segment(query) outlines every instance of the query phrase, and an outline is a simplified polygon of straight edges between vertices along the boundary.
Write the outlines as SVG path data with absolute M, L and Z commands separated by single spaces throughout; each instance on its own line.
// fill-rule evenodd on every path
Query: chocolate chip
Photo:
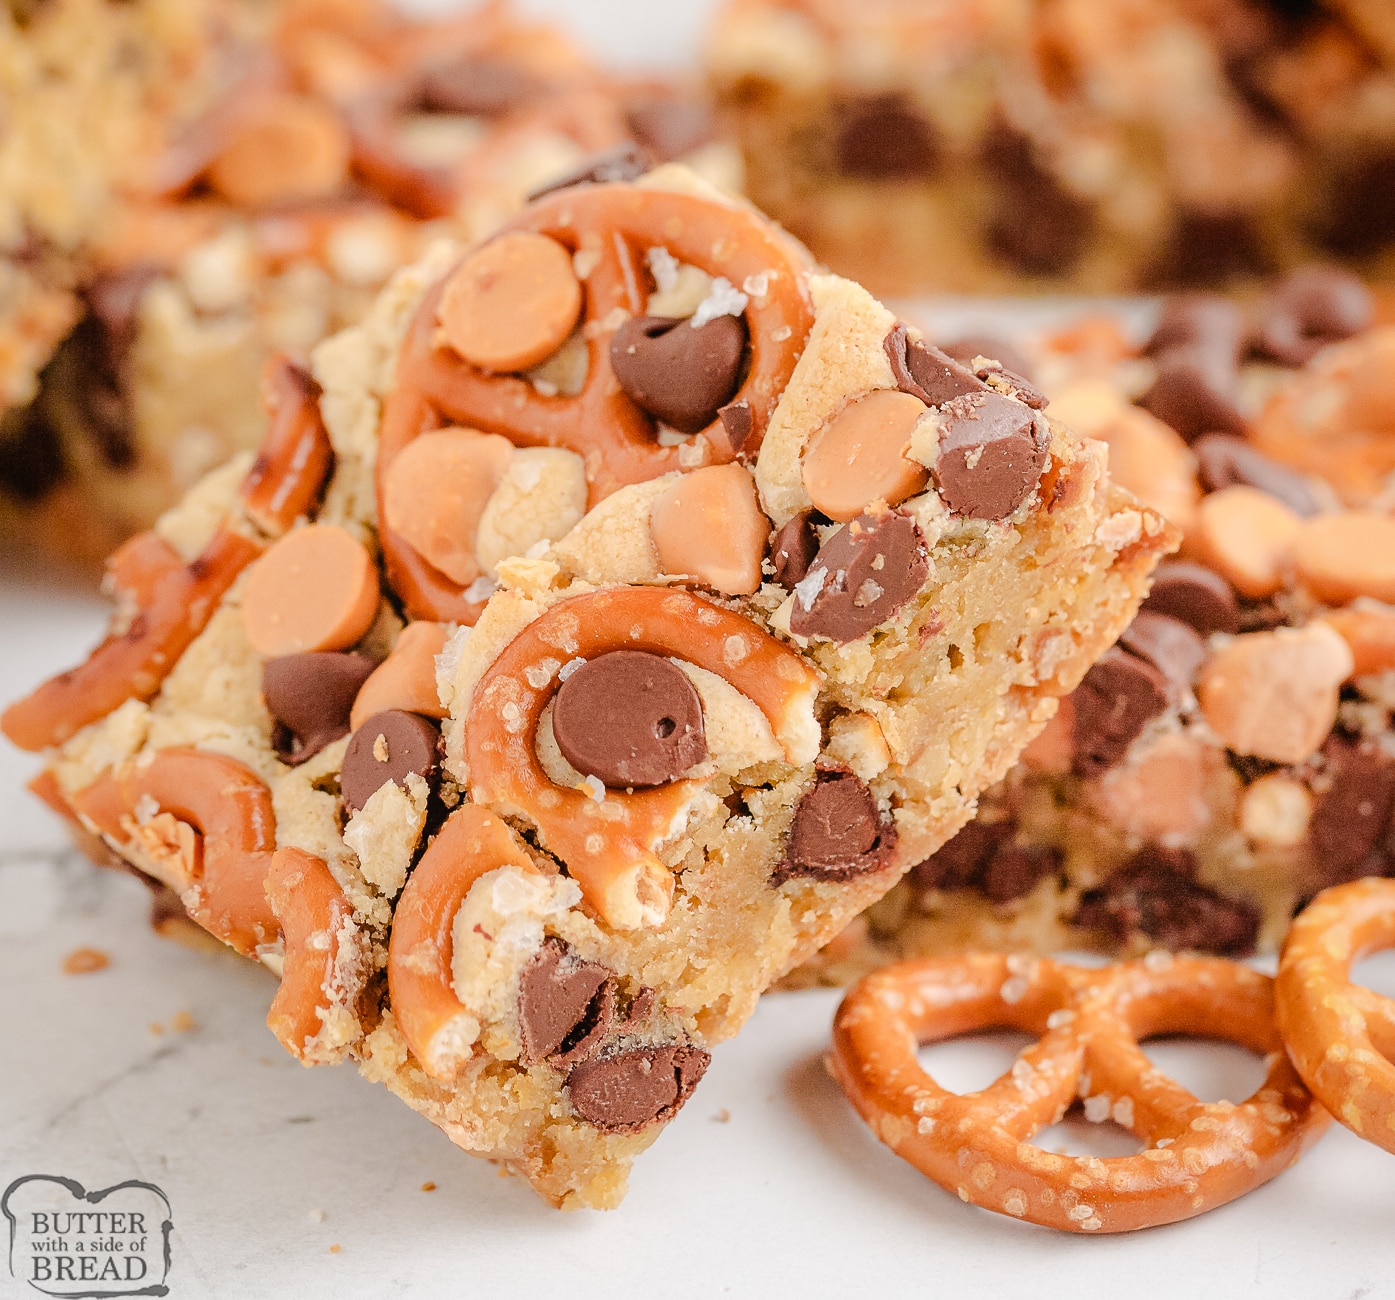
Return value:
M 1236 370 L 1215 354 L 1189 348 L 1176 348 L 1157 357 L 1155 381 L 1138 400 L 1140 405 L 1172 428 L 1189 442 L 1209 432 L 1244 433 L 1245 421 L 1234 403 Z
M 1224 577 L 1201 565 L 1185 561 L 1164 561 L 1155 572 L 1152 587 L 1143 605 L 1144 610 L 1168 615 L 1188 624 L 1204 637 L 1217 632 L 1233 634 L 1239 630 L 1239 607 L 1235 591 Z
M 1319 504 L 1305 477 L 1256 450 L 1242 438 L 1221 434 L 1207 434 L 1193 444 L 1202 484 L 1208 493 L 1238 484 L 1248 485 L 1265 492 L 1283 502 L 1301 516 L 1309 517 L 1318 513 Z
M 985 162 L 998 180 L 993 212 L 989 221 L 989 237 L 993 249 L 1024 272 L 1045 275 L 1069 272 L 1090 242 L 1095 224 L 1094 204 L 1066 191 L 1052 174 L 1038 164 L 1033 141 L 1003 124 L 986 135 Z
M 262 693 L 268 710 L 278 726 L 272 741 L 280 757 L 289 764 L 300 764 L 349 731 L 350 712 L 359 691 L 376 666 L 374 659 L 359 653 L 309 652 L 266 660 L 262 672 Z
M 346 748 L 340 780 L 345 807 L 351 815 L 360 811 L 379 788 L 390 781 L 405 788 L 407 776 L 414 773 L 433 785 L 438 769 L 440 735 L 435 723 L 421 715 L 401 710 L 388 710 L 371 716 L 354 732 Z
M 1250 276 L 1270 270 L 1273 264 L 1265 249 L 1265 244 L 1256 222 L 1248 214 L 1228 213 L 1213 214 L 1192 212 L 1181 215 L 1159 259 L 1146 278 L 1151 286 L 1212 286 L 1240 276 Z
M 994 822 L 979 819 L 967 824 L 929 858 L 911 868 L 909 877 L 918 887 L 949 890 L 968 888 L 979 882 L 999 849 L 1011 841 L 1016 829 L 1016 822 L 1010 818 Z
M 700 698 L 688 677 L 667 658 L 649 652 L 620 650 L 593 658 L 567 677 L 557 693 L 552 722 L 557 745 L 571 766 L 613 788 L 654 787 L 674 780 L 708 757 Z
M 905 324 L 898 322 L 885 338 L 883 346 L 899 390 L 916 397 L 930 406 L 936 406 L 960 396 L 987 391 L 987 387 L 972 371 L 940 350 L 919 340 L 910 339 Z
M 536 82 L 513 62 L 497 59 L 464 56 L 430 66 L 422 76 L 417 102 L 423 112 L 492 117 L 501 115 L 521 105 L 536 94 L 539 88 Z
M 1280 282 L 1263 304 L 1254 340 L 1255 351 L 1290 366 L 1302 366 L 1322 347 L 1357 334 L 1371 325 L 1374 314 L 1374 302 L 1371 292 L 1357 275 L 1333 266 L 1308 266 L 1295 269 Z
M 1159 356 L 1179 348 L 1214 353 L 1231 366 L 1238 364 L 1244 333 L 1244 321 L 1239 306 L 1229 298 L 1213 293 L 1180 293 L 1171 295 L 1164 300 L 1157 324 L 1143 350 L 1149 355 Z
M 1001 519 L 1012 513 L 1034 490 L 1045 466 L 1050 437 L 1049 426 L 1023 404 L 996 392 L 987 391 L 954 399 L 943 406 L 934 472 L 940 494 L 953 512 L 970 518 Z
M 979 886 L 990 901 L 1001 904 L 1013 901 L 1029 894 L 1043 878 L 1060 873 L 1062 862 L 1061 850 L 1051 846 L 1007 843 L 996 852 L 983 873 Z
M 919 591 L 929 572 L 928 552 L 920 529 L 910 517 L 896 510 L 876 515 L 865 514 L 843 526 L 819 548 L 811 568 L 795 590 L 790 617 L 791 632 L 800 637 L 820 636 L 841 644 L 858 639 L 889 620 Z
M 774 581 L 788 591 L 793 589 L 807 574 L 817 554 L 819 541 L 813 522 L 824 517 L 808 508 L 795 515 L 774 534 L 771 544 L 770 557 L 774 572 Z
M 846 175 L 864 178 L 923 177 L 935 171 L 939 153 L 931 125 L 912 102 L 902 94 L 888 93 L 845 100 L 835 106 L 835 158 L 838 169 Z
M 669 426 L 684 433 L 696 433 L 707 427 L 737 390 L 748 337 L 744 318 L 722 315 L 695 329 L 688 320 L 651 316 L 631 318 L 618 328 L 611 339 L 610 354 L 612 369 L 622 389 L 640 407 Z
M 584 1120 L 602 1131 L 617 1133 L 636 1132 L 653 1123 L 670 1119 L 685 1102 L 705 1073 L 710 1061 L 710 1053 L 686 1044 L 628 1050 L 584 1062 L 570 1071 L 566 1086 L 573 1110 Z
M 564 1063 L 576 1064 L 596 1049 L 613 1024 L 615 996 L 613 973 L 603 965 L 580 958 L 563 940 L 549 936 L 521 972 L 518 1001 L 521 1048 L 520 1062 L 527 1067 L 548 1058 L 563 1058 Z
M 1345 164 L 1324 186 L 1325 210 L 1315 223 L 1314 235 L 1325 247 L 1342 256 L 1360 257 L 1379 253 L 1395 236 L 1395 154 L 1378 148 Z
M 844 881 L 883 869 L 892 859 L 898 838 L 893 819 L 880 813 L 875 799 L 866 784 L 851 772 L 819 773 L 814 786 L 804 793 L 796 806 L 787 839 L 784 857 L 771 875 L 776 886 L 796 877 L 830 881 Z
M 630 131 L 648 153 L 658 162 L 671 161 L 691 153 L 714 138 L 715 122 L 710 106 L 698 98 L 669 95 L 642 100 L 631 104 L 626 111 L 626 121 Z
M 24 408 L 12 408 L 0 414 L 0 488 L 24 501 L 36 501 L 63 479 L 65 471 L 59 435 L 37 401 Z
M 1032 377 L 1032 366 L 1026 355 L 1014 344 L 1007 340 L 992 336 L 969 335 L 941 345 L 941 350 L 950 357 L 968 366 L 979 356 L 997 361 L 1005 369 L 1020 377 L 1030 384 Z
M 740 454 L 750 437 L 753 427 L 753 420 L 749 402 L 743 400 L 723 406 L 716 413 L 721 422 L 729 445 L 733 454 Z
M 527 197 L 530 202 L 550 194 L 580 185 L 625 182 L 633 180 L 647 172 L 651 164 L 647 155 L 634 143 L 626 143 L 592 157 L 570 172 L 530 192 Z
M 1114 646 L 1089 670 L 1071 698 L 1074 705 L 1072 770 L 1086 779 L 1097 776 L 1120 761 L 1149 720 L 1167 708 L 1167 680 L 1156 667 Z
M 1119 639 L 1119 645 L 1134 655 L 1153 665 L 1177 688 L 1177 694 L 1183 694 L 1191 689 L 1197 669 L 1206 657 L 1206 647 L 1198 633 L 1186 623 L 1163 613 L 1141 610 Z
M 1121 944 L 1140 934 L 1171 950 L 1197 950 L 1238 957 L 1253 952 L 1260 923 L 1259 909 L 1249 901 L 1228 897 L 1194 880 L 1197 860 L 1188 850 L 1146 846 L 1106 879 L 1102 887 L 1085 892 L 1071 922 L 1082 928 L 1104 932 Z
M 1333 734 L 1322 746 L 1324 788 L 1316 799 L 1309 825 L 1309 837 L 1324 873 L 1323 884 L 1332 884 L 1350 878 L 1343 872 L 1377 850 L 1389 830 L 1395 805 L 1395 759 L 1371 740 Z

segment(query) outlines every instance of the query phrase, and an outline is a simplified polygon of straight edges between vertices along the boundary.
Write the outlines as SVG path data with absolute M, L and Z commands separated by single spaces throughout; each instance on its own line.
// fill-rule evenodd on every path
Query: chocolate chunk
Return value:
M 918 887 L 948 890 L 968 888 L 980 882 L 998 850 L 1011 841 L 1016 829 L 1016 822 L 1010 818 L 995 822 L 976 820 L 966 825 L 929 858 L 911 868 L 909 877 Z
M 423 112 L 492 117 L 499 116 L 522 105 L 539 91 L 539 85 L 512 61 L 464 56 L 431 66 L 422 77 L 416 101 Z
M 633 1049 L 586 1061 L 571 1070 L 566 1085 L 572 1108 L 582 1119 L 605 1132 L 638 1132 L 652 1123 L 668 1120 L 681 1108 L 703 1076 L 710 1062 L 710 1053 L 687 1044 Z
M 1119 645 L 1131 653 L 1153 665 L 1176 687 L 1179 694 L 1190 691 L 1198 668 L 1207 655 L 1205 644 L 1196 631 L 1186 623 L 1163 613 L 1141 610 L 1119 639 Z
M 992 247 L 1015 266 L 1028 273 L 1047 275 L 1068 273 L 1090 242 L 1095 224 L 1094 204 L 1064 190 L 1057 178 L 1038 164 L 1032 140 L 1004 125 L 988 134 L 984 160 L 996 176 L 998 187 L 988 232 Z
M 1357 275 L 1333 266 L 1308 266 L 1295 269 L 1280 282 L 1263 304 L 1253 343 L 1256 352 L 1290 366 L 1303 366 L 1321 347 L 1350 337 L 1369 327 L 1374 316 L 1374 302 L 1371 292 Z
M 1163 252 L 1147 278 L 1152 286 L 1212 286 L 1237 277 L 1255 275 L 1272 269 L 1272 260 L 1265 251 L 1265 244 L 1256 222 L 1248 215 L 1236 213 L 1213 214 L 1193 212 L 1182 214 Z
M 798 513 L 776 531 L 771 542 L 770 557 L 774 570 L 774 581 L 788 591 L 793 589 L 807 574 L 815 559 L 819 546 L 819 540 L 814 525 L 816 520 L 823 520 L 823 516 L 809 508 Z
M 1388 833 L 1395 808 L 1395 759 L 1371 740 L 1334 733 L 1323 745 L 1324 779 L 1322 792 L 1317 797 L 1309 825 L 1309 837 L 1324 874 L 1323 885 L 1338 883 L 1350 878 L 1347 870 L 1377 850 Z
M 910 339 L 905 325 L 899 322 L 885 338 L 883 346 L 891 366 L 898 389 L 916 397 L 930 406 L 936 406 L 960 396 L 987 391 L 987 387 L 972 371 L 937 348 L 918 340 Z
M 740 454 L 750 437 L 753 427 L 753 420 L 749 402 L 742 400 L 721 407 L 717 412 L 730 447 L 734 454 Z
M 363 654 L 334 652 L 307 652 L 266 660 L 262 672 L 262 692 L 267 708 L 278 726 L 272 740 L 279 757 L 289 764 L 300 764 L 349 731 L 350 712 L 360 689 L 377 665 L 373 659 Z
M 1014 344 L 1007 340 L 991 336 L 969 335 L 943 344 L 941 349 L 945 354 L 968 367 L 979 356 L 997 361 L 1002 368 L 1020 377 L 1030 384 L 1032 379 L 1032 367 L 1026 355 Z
M 1013 901 L 1031 893 L 1042 879 L 1061 872 L 1062 856 L 1060 850 L 1052 846 L 1008 844 L 1001 847 L 994 855 L 982 875 L 979 886 L 990 901 L 1001 904 Z
M 795 591 L 790 617 L 791 632 L 800 637 L 820 636 L 841 644 L 858 639 L 891 619 L 920 589 L 929 571 L 928 551 L 919 528 L 912 518 L 896 510 L 876 515 L 865 514 L 841 527 L 818 551 L 810 569 Z
M 1185 561 L 1163 561 L 1155 572 L 1151 590 L 1142 609 L 1170 616 L 1188 624 L 1204 637 L 1217 632 L 1233 634 L 1239 630 L 1240 615 L 1236 593 L 1225 578 L 1201 565 Z
M 714 138 L 715 122 L 710 106 L 698 98 L 669 95 L 646 99 L 631 104 L 626 111 L 626 121 L 631 133 L 656 162 L 671 161 L 691 153 Z
M 1034 490 L 1045 466 L 1050 434 L 1044 419 L 1019 402 L 993 391 L 964 396 L 945 404 L 941 420 L 938 450 L 934 470 L 940 494 L 953 512 L 970 518 L 1001 519 L 1012 513 Z
M 1319 504 L 1305 477 L 1256 450 L 1242 438 L 1223 434 L 1207 434 L 1193 444 L 1202 484 L 1208 493 L 1238 484 L 1252 486 L 1283 502 L 1301 516 L 1309 517 L 1318 513 Z
M 836 132 L 834 149 L 836 165 L 843 174 L 868 179 L 929 176 L 935 170 L 939 153 L 933 131 L 927 119 L 905 95 L 888 93 L 845 100 L 835 106 Z
M 1114 646 L 1089 670 L 1071 698 L 1074 708 L 1072 769 L 1078 776 L 1094 778 L 1119 762 L 1147 723 L 1167 707 L 1167 680 L 1156 667 Z
M 1195 881 L 1196 861 L 1190 851 L 1148 845 L 1107 878 L 1102 887 L 1086 891 L 1072 920 L 1078 927 L 1104 932 L 1121 944 L 1140 934 L 1172 950 L 1196 950 L 1237 957 L 1253 953 L 1260 922 L 1259 909 L 1250 901 L 1231 898 Z
M 844 881 L 882 869 L 892 860 L 897 842 L 896 826 L 889 815 L 882 815 L 868 786 L 851 772 L 819 773 L 814 786 L 802 795 L 795 809 L 783 858 L 771 875 L 776 886 L 797 877 L 829 881 Z
M 580 958 L 563 940 L 549 936 L 521 972 L 518 1001 L 522 1065 L 529 1066 L 548 1058 L 562 1057 L 570 1064 L 578 1062 L 597 1048 L 613 1024 L 615 999 L 613 973 L 603 965 Z
M 649 652 L 622 650 L 600 655 L 573 672 L 558 689 L 552 720 L 555 739 L 563 755 L 573 767 L 613 788 L 642 788 L 665 784 L 679 777 L 708 756 L 700 698 L 688 677 L 668 659 Z
M 354 732 L 346 748 L 340 780 L 345 807 L 351 815 L 360 811 L 379 788 L 390 781 L 405 788 L 407 776 L 416 774 L 434 786 L 438 768 L 440 736 L 436 723 L 421 715 L 401 710 L 388 710 L 371 716 Z
M 716 420 L 718 410 L 731 400 L 737 389 L 748 338 L 745 318 L 722 315 L 695 329 L 688 320 L 650 316 L 631 318 L 618 328 L 611 339 L 610 354 L 612 369 L 622 389 L 640 407 L 669 426 L 684 433 L 697 433 Z
M 527 197 L 530 202 L 549 194 L 579 185 L 624 182 L 636 179 L 650 169 L 651 163 L 646 154 L 633 143 L 626 143 L 592 157 L 570 172 L 530 192 Z
M 1177 348 L 1158 356 L 1155 381 L 1138 400 L 1139 405 L 1170 426 L 1189 442 L 1209 432 L 1244 433 L 1245 421 L 1234 403 L 1236 370 L 1214 354 L 1192 349 Z

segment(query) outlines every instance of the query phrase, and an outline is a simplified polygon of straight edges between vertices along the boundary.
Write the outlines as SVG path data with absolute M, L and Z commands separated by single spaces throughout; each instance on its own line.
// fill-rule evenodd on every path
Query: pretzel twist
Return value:
M 767 295 L 747 307 L 751 352 L 748 373 L 733 401 L 749 402 L 753 429 L 742 453 L 754 454 L 812 327 L 812 304 L 804 281 L 808 265 L 800 248 L 751 209 L 719 201 L 634 185 L 578 186 L 540 199 L 505 228 L 543 234 L 595 261 L 583 282 L 588 363 L 585 385 L 576 396 L 545 396 L 523 377 L 478 371 L 437 341 L 437 308 L 446 280 L 428 291 L 407 333 L 399 359 L 395 386 L 384 402 L 377 462 L 378 503 L 382 549 L 389 580 L 414 617 L 473 625 L 482 609 L 384 524 L 384 477 L 395 456 L 420 433 L 455 424 L 504 435 L 521 447 L 559 447 L 573 451 L 585 460 L 591 506 L 621 486 L 651 479 L 679 468 L 678 448 L 657 445 L 654 421 L 619 388 L 609 365 L 610 338 L 622 319 L 644 312 L 646 279 L 639 248 L 664 246 L 679 259 L 725 276 L 739 287 L 749 276 L 767 275 Z M 735 455 L 718 421 L 699 434 L 716 462 L 729 462 Z
M 620 587 L 564 599 L 522 630 L 497 658 L 475 688 L 465 737 L 473 799 L 536 825 L 544 847 L 564 862 L 588 903 L 607 924 L 618 929 L 661 928 L 672 905 L 673 875 L 654 850 L 677 833 L 701 782 L 683 778 L 652 789 L 608 792 L 600 803 L 582 791 L 558 786 L 545 773 L 536 750 L 536 733 L 543 710 L 559 688 L 558 670 L 565 662 L 625 648 L 681 658 L 721 676 L 762 710 L 791 763 L 809 763 L 817 753 L 818 730 L 810 709 L 821 679 L 799 655 L 741 616 L 681 591 L 647 587 Z
M 854 1105 L 884 1143 L 943 1187 L 984 1208 L 1066 1231 L 1113 1233 L 1182 1220 L 1247 1193 L 1290 1166 L 1329 1122 L 1285 1057 L 1273 1019 L 1272 981 L 1241 966 L 1213 958 L 1177 958 L 1162 968 L 1141 960 L 1093 971 L 1041 959 L 1027 964 L 995 953 L 905 963 L 865 978 L 845 997 L 835 1020 L 831 1068 Z M 1230 1039 L 1266 1057 L 1266 1081 L 1243 1103 L 1203 1103 L 1156 1068 L 1138 1046 L 1142 1039 L 1171 1032 Z M 1039 1035 L 1007 1073 L 981 1091 L 957 1096 L 936 1084 L 917 1062 L 918 1045 L 993 1026 Z M 1060 1120 L 1082 1091 L 1109 1096 L 1114 1117 L 1146 1143 L 1136 1156 L 1104 1159 L 1052 1154 L 1032 1144 L 1034 1135 Z
M 1394 1153 L 1395 1149 L 1395 1001 L 1350 982 L 1351 962 L 1395 945 L 1395 880 L 1368 878 L 1330 888 L 1322 893 L 1294 920 L 1285 943 L 1276 982 L 1277 1018 L 1288 1052 L 1299 1074 L 1334 1117 L 1358 1135 Z

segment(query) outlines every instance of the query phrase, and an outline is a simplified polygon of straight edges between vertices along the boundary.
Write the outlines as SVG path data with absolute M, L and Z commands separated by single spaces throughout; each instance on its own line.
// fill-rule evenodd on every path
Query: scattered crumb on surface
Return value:
M 161 1022 L 151 1022 L 148 1026 L 148 1032 L 154 1036 L 162 1036 L 166 1031 L 166 1026 Z
M 185 1033 L 195 1031 L 198 1027 L 198 1023 L 192 1013 L 187 1010 L 180 1010 L 172 1017 L 171 1028 L 177 1032 Z
M 321 1208 L 314 1208 L 309 1211 L 308 1217 L 311 1221 L 317 1223 L 323 1222 L 325 1218 L 325 1211 Z
M 729 1109 L 722 1108 L 713 1115 L 713 1121 L 720 1123 L 728 1123 L 731 1117 Z
M 111 962 L 108 954 L 98 949 L 90 947 L 79 947 L 70 952 L 64 960 L 62 966 L 63 973 L 72 975 L 94 973 L 107 967 Z
M 424 1192 L 431 1192 L 437 1189 L 437 1184 L 433 1181 L 426 1181 L 421 1186 L 421 1190 Z
M 340 1253 L 342 1249 L 341 1244 L 335 1243 L 329 1246 L 329 1253 L 336 1254 Z

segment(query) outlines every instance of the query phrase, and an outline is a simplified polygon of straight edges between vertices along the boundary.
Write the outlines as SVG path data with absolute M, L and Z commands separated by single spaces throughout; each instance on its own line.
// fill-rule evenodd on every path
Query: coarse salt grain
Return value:
M 699 328 L 722 315 L 739 316 L 745 311 L 749 301 L 748 296 L 738 290 L 724 277 L 717 277 L 713 281 L 708 294 L 698 305 L 689 323 L 692 328 Z
M 679 273 L 679 262 L 665 247 L 654 247 L 649 249 L 646 255 L 646 263 L 653 277 L 660 293 L 667 292 L 675 287 Z
M 1003 983 L 999 991 L 1001 1000 L 1011 1005 L 1018 1003 L 1028 993 L 1030 985 L 1027 979 L 1021 976 L 1013 976 Z
M 570 660 L 563 665 L 558 672 L 558 680 L 564 682 L 567 680 L 587 662 L 584 658 L 577 657 Z
M 1083 1111 L 1085 1119 L 1092 1123 L 1102 1123 L 1110 1118 L 1111 1110 L 1111 1100 L 1107 1094 L 1097 1094 L 1086 1098 L 1083 1104 Z
M 793 587 L 793 595 L 803 610 L 808 611 L 823 589 L 828 576 L 827 569 L 823 567 L 815 567 Z

